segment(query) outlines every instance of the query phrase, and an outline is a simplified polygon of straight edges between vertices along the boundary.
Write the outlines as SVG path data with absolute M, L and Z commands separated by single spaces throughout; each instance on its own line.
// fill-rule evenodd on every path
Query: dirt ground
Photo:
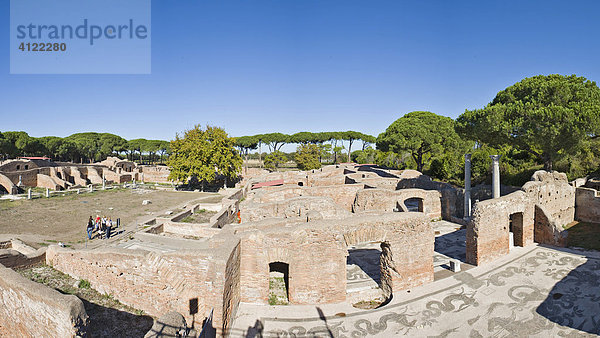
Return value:
M 21 240 L 36 248 L 45 245 L 58 242 L 62 242 L 72 246 L 77 246 L 86 241 L 86 225 L 89 217 L 98 215 L 109 217 L 115 220 L 120 217 L 122 226 L 134 221 L 138 218 L 151 215 L 161 216 L 163 211 L 174 208 L 183 203 L 204 197 L 213 196 L 218 200 L 222 196 L 212 193 L 166 191 L 162 190 L 121 189 L 115 190 L 98 191 L 79 195 L 73 194 L 62 197 L 42 198 L 30 200 L 0 200 L 0 235 L 5 234 L 18 235 Z M 150 204 L 142 206 L 142 200 L 151 200 Z

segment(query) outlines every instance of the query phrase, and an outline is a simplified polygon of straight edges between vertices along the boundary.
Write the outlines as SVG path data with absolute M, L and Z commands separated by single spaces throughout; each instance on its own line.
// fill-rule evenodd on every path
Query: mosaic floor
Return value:
M 491 264 L 460 272 L 431 284 L 396 294 L 391 303 L 379 309 L 362 311 L 343 305 L 273 307 L 240 306 L 231 336 L 298 337 L 387 337 L 398 336 L 421 337 L 552 337 L 556 336 L 565 337 L 594 336 L 600 332 L 600 256 L 596 253 L 587 253 L 533 245 L 525 248 L 516 248 L 507 256 Z

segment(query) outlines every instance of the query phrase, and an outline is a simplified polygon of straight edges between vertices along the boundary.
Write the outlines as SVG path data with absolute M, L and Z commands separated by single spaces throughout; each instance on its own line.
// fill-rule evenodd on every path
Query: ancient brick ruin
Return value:
M 78 279 L 86 279 L 96 289 L 156 317 L 172 311 L 181 313 L 189 324 L 207 321 L 217 335 L 225 335 L 231 329 L 240 303 L 269 306 L 270 274 L 277 272 L 283 278 L 289 304 L 322 304 L 352 302 L 370 297 L 374 293 L 386 300 L 398 292 L 430 283 L 442 276 L 442 264 L 482 265 L 503 257 L 515 246 L 527 246 L 535 242 L 564 247 L 567 233 L 562 227 L 575 219 L 597 221 L 600 210 L 600 198 L 593 181 L 580 180 L 569 183 L 563 173 L 536 172 L 530 181 L 519 189 L 504 189 L 500 197 L 494 199 L 489 189 L 473 188 L 474 202 L 471 218 L 465 214 L 465 191 L 412 171 L 385 170 L 371 165 L 344 164 L 310 171 L 262 172 L 239 183 L 236 189 L 230 189 L 219 203 L 189 204 L 173 215 L 153 218 L 135 237 L 137 241 L 94 250 L 77 250 L 52 246 L 40 256 L 55 268 Z M 27 169 L 58 182 L 58 176 L 67 183 L 75 174 L 85 181 L 113 175 L 114 180 L 156 175 L 128 163 L 114 161 L 85 167 L 38 167 Z M 353 288 L 348 265 L 354 249 L 362 246 L 376 258 L 373 288 Z M 4 308 L 0 321 L 10 317 L 11 308 L 22 307 L 21 298 L 32 297 L 33 285 L 11 286 L 18 277 L 3 267 L 0 271 L 0 286 Z M 465 249 L 460 258 L 450 254 L 438 265 L 434 261 L 436 237 L 441 236 L 439 224 L 447 225 L 462 236 Z M 63 330 L 62 326 L 77 328 L 85 317 L 74 304 L 67 314 L 58 313 L 52 318 L 63 318 L 56 330 Z M 27 264 L 27 256 L 7 247 L 0 250 L 0 263 L 14 265 Z M 209 221 L 197 224 L 180 221 L 202 209 L 217 212 Z M 32 185 L 34 181 L 23 170 L 4 173 L 13 183 L 17 172 Z M 55 301 L 56 296 L 45 293 L 40 301 L 45 304 Z M 40 333 L 31 329 L 27 334 Z

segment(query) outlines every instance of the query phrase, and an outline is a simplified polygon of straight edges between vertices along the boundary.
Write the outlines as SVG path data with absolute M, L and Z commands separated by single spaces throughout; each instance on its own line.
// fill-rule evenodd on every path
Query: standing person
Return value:
M 112 230 L 112 222 L 111 218 L 108 218 L 106 225 L 106 234 L 105 238 L 108 239 L 110 238 L 111 228 Z
M 87 225 L 87 231 L 88 239 L 91 240 L 92 238 L 92 233 L 94 229 L 94 221 L 92 216 L 90 216 Z

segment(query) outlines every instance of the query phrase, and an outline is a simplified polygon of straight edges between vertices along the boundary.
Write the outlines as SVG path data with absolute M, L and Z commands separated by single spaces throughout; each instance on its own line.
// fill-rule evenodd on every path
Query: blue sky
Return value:
M 294 133 L 299 131 L 354 130 L 377 135 L 396 119 L 409 111 L 426 110 L 455 118 L 466 109 L 480 108 L 492 100 L 497 92 L 525 77 L 553 73 L 581 75 L 600 82 L 600 46 L 598 42 L 600 1 L 298 1 L 264 0 L 230 1 L 152 0 L 152 75 L 9 75 L 9 47 L 9 18 L 9 1 L 0 1 L 0 20 L 3 24 L 0 36 L 0 131 L 23 130 L 34 136 L 54 135 L 63 136 L 82 131 L 112 132 L 127 138 L 172 139 L 176 133 L 206 123 L 223 127 L 233 136 L 272 132 Z

